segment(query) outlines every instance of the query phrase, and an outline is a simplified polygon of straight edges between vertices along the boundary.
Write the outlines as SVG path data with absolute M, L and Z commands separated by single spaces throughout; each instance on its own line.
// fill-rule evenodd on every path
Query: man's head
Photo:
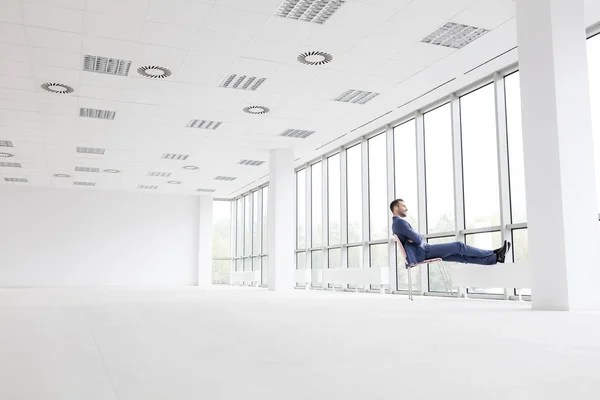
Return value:
M 404 202 L 405 201 L 401 199 L 397 199 L 393 201 L 392 201 L 390 205 L 390 209 L 392 213 L 394 216 L 398 216 L 404 218 L 407 216 L 407 212 L 408 210 Z

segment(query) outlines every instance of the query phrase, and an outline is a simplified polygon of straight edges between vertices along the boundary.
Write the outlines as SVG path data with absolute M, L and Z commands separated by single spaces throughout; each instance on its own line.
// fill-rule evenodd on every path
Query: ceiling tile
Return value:
M 86 0 L 22 0 L 22 3 L 31 3 L 36 4 L 49 5 L 58 7 L 69 8 L 79 10 L 85 10 Z
M 262 60 L 273 61 L 293 64 L 297 62 L 296 58 L 301 52 L 299 46 L 291 46 L 269 42 L 257 39 L 252 39 L 251 41 L 244 50 L 241 56 Z
M 138 53 L 134 58 L 142 64 L 157 64 L 168 68 L 172 71 L 178 71 L 181 67 L 186 58 L 188 52 L 187 50 L 170 47 L 161 46 L 146 44 L 140 44 Z
M 27 3 L 22 5 L 22 12 L 25 24 L 31 26 L 53 29 L 64 31 L 79 33 L 83 33 L 84 12 L 80 10 L 69 9 L 42 5 L 40 4 Z
M 88 35 L 130 41 L 138 41 L 142 31 L 144 22 L 142 16 L 138 14 L 135 18 L 127 14 L 113 14 L 109 15 L 86 12 L 85 17 L 85 34 Z
M 0 41 L 7 43 L 19 44 L 23 45 L 27 44 L 24 27 L 22 25 L 18 25 L 0 22 Z
M 25 33 L 28 45 L 36 47 L 42 47 L 71 52 L 77 52 L 81 51 L 82 41 L 82 36 L 78 34 L 34 27 L 25 27 Z
M 80 81 L 80 77 L 81 71 L 79 70 L 34 65 L 32 68 L 33 77 L 40 80 L 51 82 L 56 82 L 70 84 L 78 84 Z
M 71 69 L 80 69 L 82 64 L 82 59 L 80 53 L 65 52 L 56 50 L 40 48 L 29 47 L 29 55 L 31 63 L 35 65 L 41 65 Z
M 138 54 L 140 45 L 137 43 L 129 41 L 104 38 L 92 37 L 86 36 L 83 40 L 83 55 L 88 55 L 99 56 L 123 59 L 133 61 Z
M 493 29 L 505 22 L 515 17 L 515 3 L 502 0 L 479 0 L 461 13 L 452 18 L 453 22 L 461 23 L 488 29 Z
M 218 32 L 202 30 L 193 44 L 192 44 L 191 49 L 202 52 L 234 54 L 239 54 L 247 46 L 251 39 L 248 35 L 240 35 L 235 32 Z
M 99 14 L 114 15 L 133 15 L 141 13 L 145 13 L 150 3 L 150 0 L 87 0 L 86 11 Z
M 189 49 L 197 39 L 198 35 L 198 29 L 187 26 L 179 26 L 153 22 L 146 22 L 141 37 L 140 42 L 144 43 L 160 45 L 186 49 Z
M 0 59 L 8 61 L 20 62 L 25 63 L 29 62 L 28 51 L 28 47 L 12 44 L 4 43 L 0 43 Z
M 400 61 L 417 65 L 428 66 L 437 62 L 448 56 L 456 51 L 456 49 L 440 46 L 431 45 L 426 43 L 418 42 L 414 42 L 403 49 L 397 54 L 393 58 Z
M 282 1 L 283 0 L 256 0 L 250 1 L 228 0 L 216 0 L 215 5 L 239 9 L 240 10 L 271 15 L 273 15 L 277 10 Z
M 212 7 L 211 5 L 184 0 L 152 0 L 148 9 L 147 16 L 147 20 L 150 21 L 176 25 L 183 25 L 198 28 L 202 27 L 210 12 Z
M 18 0 L 3 0 L 0 4 L 0 21 L 5 22 L 18 24 L 22 24 L 22 18 L 20 4 Z
M 0 75 L 4 75 L 20 77 L 32 77 L 32 73 L 30 64 L 26 63 L 21 63 L 9 61 L 0 61 Z
M 202 29 L 218 32 L 230 32 L 228 33 L 239 32 L 252 37 L 263 25 L 270 16 L 264 14 L 254 13 L 226 7 L 214 6 L 211 11 Z
M 347 29 L 350 25 L 354 31 L 371 32 L 383 24 L 396 14 L 397 10 L 384 7 L 378 7 L 367 4 L 354 2 L 346 2 L 326 23 L 327 28 L 340 28 Z
M 288 19 L 275 16 L 271 16 L 264 24 L 261 28 L 254 36 L 255 38 L 276 43 L 283 44 L 299 45 L 307 40 L 311 35 L 315 29 L 315 24 L 309 23 L 302 21 Z
M 12 76 L 0 75 L 0 88 L 5 88 L 21 90 L 35 90 L 35 83 L 33 79 L 29 78 L 19 78 Z

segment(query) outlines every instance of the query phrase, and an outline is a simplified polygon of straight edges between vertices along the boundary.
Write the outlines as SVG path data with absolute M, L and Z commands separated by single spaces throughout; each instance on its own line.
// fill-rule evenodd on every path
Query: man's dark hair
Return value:
M 390 205 L 390 210 L 393 214 L 393 211 L 394 207 L 398 206 L 399 202 L 404 202 L 404 200 L 402 199 L 396 199 L 392 201 Z

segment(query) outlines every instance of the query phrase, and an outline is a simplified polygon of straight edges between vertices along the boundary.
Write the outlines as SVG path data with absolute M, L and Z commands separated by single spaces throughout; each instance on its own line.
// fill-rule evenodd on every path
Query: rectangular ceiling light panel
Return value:
M 73 182 L 73 184 L 79 186 L 95 186 L 95 182 L 88 182 L 80 181 L 77 181 Z
M 215 192 L 215 189 L 209 189 L 201 188 L 196 190 L 198 191 L 196 192 L 200 192 L 209 193 Z
M 22 168 L 22 166 L 20 163 L 8 162 L 0 162 L 0 167 L 17 168 Z
M 149 171 L 148 176 L 157 177 L 170 177 L 171 175 L 171 173 L 169 172 L 150 172 Z
M 334 100 L 335 101 L 351 103 L 358 104 L 364 104 L 378 96 L 380 93 L 350 89 L 337 96 Z
M 24 178 L 12 178 L 6 177 L 3 179 L 7 182 L 11 182 L 26 183 L 28 182 L 28 180 Z
M 304 139 L 315 133 L 315 131 L 302 130 L 294 129 L 287 129 L 287 130 L 283 132 L 280 136 L 295 138 L 299 138 Z
M 423 39 L 422 42 L 436 45 L 458 49 L 463 47 L 490 31 L 486 29 L 471 26 L 449 22 Z
M 116 113 L 115 111 L 104 110 L 98 109 L 84 108 L 80 108 L 80 117 L 108 120 L 114 120 Z
M 85 167 L 76 166 L 75 169 L 75 171 L 80 172 L 86 172 L 97 173 L 99 172 L 99 168 L 95 168 Z
M 263 162 L 265 161 L 250 160 L 241 160 L 238 164 L 242 165 L 253 166 L 259 166 L 265 163 Z
M 158 186 L 154 185 L 138 185 L 139 190 L 140 189 L 143 189 L 154 190 L 158 188 Z
M 104 155 L 105 153 L 105 149 L 99 148 L 79 147 L 77 147 L 77 153 L 86 154 Z
M 221 81 L 218 86 L 220 87 L 227 88 L 245 90 L 255 91 L 267 78 L 260 78 L 252 76 L 243 75 L 237 74 L 227 74 Z
M 290 19 L 298 20 L 320 24 L 324 24 L 345 2 L 344 0 L 284 0 L 279 7 L 275 14 L 277 16 Z
M 190 156 L 188 155 L 180 154 L 166 153 L 164 155 L 163 153 L 162 159 L 177 160 L 185 160 Z
M 226 181 L 233 181 L 237 179 L 236 177 L 221 176 L 217 176 L 216 178 L 215 176 L 215 180 Z
M 127 76 L 132 62 L 125 60 L 113 58 L 97 56 L 85 55 L 84 58 L 83 69 L 84 71 L 122 76 Z
M 189 128 L 206 129 L 210 129 L 215 130 L 223 123 L 220 121 L 215 121 L 205 120 L 193 119 L 185 126 Z
M 13 147 L 13 143 L 10 141 L 0 140 L 0 147 Z

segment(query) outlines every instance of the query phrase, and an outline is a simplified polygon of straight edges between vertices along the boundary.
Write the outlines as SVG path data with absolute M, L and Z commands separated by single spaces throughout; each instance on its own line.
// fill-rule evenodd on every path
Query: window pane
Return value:
M 244 261 L 244 267 L 243 265 L 244 271 L 252 271 L 252 260 L 249 258 L 245 258 Z
M 455 231 L 454 200 L 452 125 L 450 103 L 424 114 L 425 144 L 426 179 L 426 193 L 427 229 L 428 233 L 435 233 Z
M 258 255 L 260 252 L 260 246 L 261 242 L 258 236 L 259 212 L 258 191 L 254 191 L 252 195 L 253 203 L 253 225 L 252 231 L 253 251 L 252 255 Z
M 498 230 L 497 232 L 493 232 L 465 235 L 466 243 L 467 245 L 475 247 L 482 249 L 491 250 L 501 247 L 502 243 L 501 234 Z M 504 288 L 468 288 L 469 293 L 503 294 L 504 294 Z M 486 268 L 486 266 L 482 266 L 482 268 Z
M 369 170 L 369 205 L 370 227 L 370 236 L 371 240 L 386 239 L 388 236 L 388 220 L 389 218 L 387 192 L 387 176 L 386 153 L 386 138 L 385 134 L 381 134 L 368 140 Z
M 231 203 L 228 201 L 213 201 L 213 258 L 227 258 L 231 257 Z
M 494 88 L 492 83 L 460 98 L 462 144 L 463 158 L 463 172 L 465 212 L 465 223 L 467 229 L 488 227 L 500 225 L 499 185 L 497 151 L 496 117 Z
M 341 268 L 341 251 L 340 247 L 335 249 L 330 249 L 328 252 L 328 268 L 332 269 L 333 268 Z
M 244 197 L 244 226 L 245 236 L 244 255 L 250 255 L 252 251 L 252 217 L 251 198 L 249 194 Z
M 428 264 L 428 274 L 429 292 L 446 292 L 446 288 L 444 284 L 443 278 L 438 266 L 432 264 Z M 429 244 L 436 244 L 449 243 L 455 241 L 455 236 L 450 236 L 448 237 L 427 239 Z
M 505 77 L 506 116 L 507 124 L 509 168 L 512 223 L 521 223 L 527 221 L 526 212 L 526 202 L 523 149 L 522 127 L 521 120 L 521 101 L 520 96 L 519 73 L 517 72 Z
M 418 208 L 417 165 L 416 134 L 415 121 L 412 120 L 394 128 L 394 145 L 395 167 L 395 198 L 400 198 L 404 200 L 409 210 L 406 220 L 414 227 L 418 227 Z
M 236 265 L 235 270 L 238 271 L 243 271 L 243 259 L 237 259 L 236 261 Z
M 322 164 L 320 162 L 313 165 L 311 169 L 312 176 L 311 187 L 312 198 L 311 202 L 312 212 L 312 247 L 319 247 L 323 245 L 322 206 Z
M 306 252 L 299 252 L 297 253 L 296 254 L 296 269 L 306 269 Z
M 384 244 L 370 245 L 370 268 L 389 268 L 389 262 L 388 243 Z M 378 285 L 371 285 L 371 289 L 377 290 L 381 287 Z
M 257 257 L 252 259 L 252 270 L 255 271 L 260 271 L 261 269 L 261 261 L 259 257 Z
M 267 285 L 268 283 L 268 258 L 267 256 L 263 256 L 262 258 L 261 256 L 261 284 L 263 285 Z
M 328 158 L 328 168 L 327 172 L 328 176 L 328 220 L 329 244 L 332 245 L 341 244 L 341 212 L 340 208 L 341 196 L 341 182 L 340 159 L 340 155 L 337 154 Z
M 529 260 L 528 253 L 528 233 L 527 229 L 512 230 L 512 246 L 514 261 L 515 263 L 522 262 L 526 262 Z M 527 288 L 515 288 L 520 291 L 520 295 L 531 295 L 531 289 Z M 515 293 L 519 295 L 519 292 Z
M 597 71 L 600 71 L 600 35 L 597 35 L 587 40 L 587 49 L 588 61 L 590 96 L 592 115 L 592 122 L 594 142 L 595 167 L 596 175 L 596 185 L 598 205 L 598 211 L 600 214 L 600 113 L 597 111 L 600 110 L 600 73 Z
M 263 193 L 262 198 L 263 196 L 262 211 L 262 245 L 261 254 L 268 254 L 268 238 L 267 234 L 268 232 L 267 228 L 268 224 L 267 217 L 268 193 L 268 186 L 262 189 Z
M 228 284 L 230 280 L 230 276 L 231 262 L 230 260 L 213 260 L 212 265 L 212 282 L 215 284 Z
M 243 201 L 241 198 L 237 200 L 236 209 L 237 220 L 236 227 L 236 238 L 237 246 L 236 256 L 239 257 L 243 255 L 244 239 L 244 233 L 243 229 L 244 225 L 243 212 Z
M 362 246 L 355 246 L 351 247 L 348 247 L 347 252 L 347 267 L 350 268 L 361 268 L 362 266 Z
M 311 267 L 312 271 L 311 272 L 312 286 L 314 287 L 318 286 L 322 286 L 322 276 L 323 262 L 322 255 L 323 251 L 321 250 L 311 252 Z
M 347 149 L 347 195 L 348 231 L 348 242 L 353 243 L 362 242 L 362 159 L 361 146 L 357 145 Z
M 306 179 L 306 170 L 302 170 L 297 172 L 296 177 L 297 175 L 297 248 L 300 249 L 306 248 Z

